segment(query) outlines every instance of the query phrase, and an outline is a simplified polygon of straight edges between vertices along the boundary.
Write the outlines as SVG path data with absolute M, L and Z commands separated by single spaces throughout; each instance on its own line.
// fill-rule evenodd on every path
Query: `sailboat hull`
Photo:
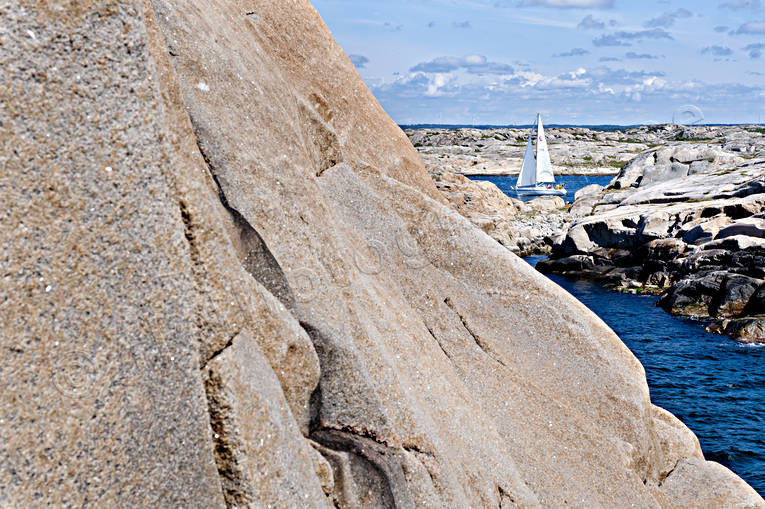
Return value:
M 567 193 L 566 189 L 552 187 L 550 188 L 541 185 L 539 186 L 530 186 L 516 187 L 516 192 L 518 196 L 565 196 Z

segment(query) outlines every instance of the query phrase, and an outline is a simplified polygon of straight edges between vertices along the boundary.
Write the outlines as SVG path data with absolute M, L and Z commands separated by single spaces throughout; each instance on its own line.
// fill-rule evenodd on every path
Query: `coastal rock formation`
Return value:
M 594 130 L 580 127 L 572 128 L 548 127 L 546 131 L 551 157 L 558 175 L 614 175 L 638 154 L 654 147 L 673 145 L 680 147 L 681 154 L 687 144 L 712 144 L 718 146 L 731 157 L 754 157 L 765 152 L 765 130 L 756 126 L 684 126 L 668 124 L 621 129 L 616 127 L 605 130 Z M 427 165 L 442 171 L 471 175 L 515 175 L 519 172 L 529 132 L 529 129 L 507 128 L 479 129 L 471 128 L 410 128 L 405 131 Z M 695 171 L 704 167 L 704 159 L 685 162 Z
M 469 179 L 463 175 L 438 171 L 431 174 L 438 189 L 453 209 L 512 252 L 524 256 L 549 252 L 555 240 L 565 232 L 566 223 L 569 219 L 564 209 L 565 204 L 560 197 L 538 198 L 525 203 L 519 200 L 509 197 L 494 184 L 487 181 Z
M 765 506 L 759 495 L 724 467 L 703 460 L 696 438 L 674 417 L 651 404 L 643 368 L 602 320 L 447 206 L 405 135 L 384 113 L 308 1 L 170 0 L 0 1 L 0 6 L 1 193 L 11 205 L 1 210 L 3 392 L 0 401 L 0 504 L 11 507 L 604 507 Z
M 511 225 L 518 216 L 518 211 L 525 208 L 523 202 L 509 197 L 503 193 L 492 183 L 485 181 L 473 181 L 461 175 L 450 173 L 445 174 L 441 173 L 434 176 L 436 187 L 441 191 L 451 207 L 501 244 L 510 249 L 517 249 L 516 234 Z
M 580 195 L 572 207 L 572 214 L 578 217 L 566 235 L 554 246 L 552 258 L 537 265 L 541 271 L 576 273 L 605 279 L 615 287 L 634 292 L 662 293 L 658 303 L 672 313 L 725 319 L 711 328 L 716 332 L 725 332 L 738 339 L 752 341 L 765 341 L 760 314 L 765 312 L 758 300 L 765 276 L 765 158 L 744 158 L 718 145 L 701 145 L 692 143 L 669 146 L 645 152 L 629 163 L 601 193 Z

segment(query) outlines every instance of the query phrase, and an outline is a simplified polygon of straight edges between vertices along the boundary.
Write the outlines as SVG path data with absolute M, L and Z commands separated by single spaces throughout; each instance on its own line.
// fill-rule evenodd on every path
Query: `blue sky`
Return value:
M 693 120 L 702 112 L 705 123 L 751 123 L 765 120 L 765 0 L 713 0 L 701 1 L 649 0 L 640 2 L 619 0 L 311 0 L 386 111 L 399 123 L 529 124 L 540 111 L 547 123 L 598 124 L 665 123 L 675 118 Z

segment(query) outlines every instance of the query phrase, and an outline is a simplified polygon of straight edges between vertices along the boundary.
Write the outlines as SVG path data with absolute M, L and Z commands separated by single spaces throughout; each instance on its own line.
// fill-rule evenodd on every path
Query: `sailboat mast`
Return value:
M 540 130 L 539 128 L 541 124 L 541 116 L 539 113 L 537 114 L 536 123 L 535 121 L 536 126 L 532 127 L 532 131 L 535 131 L 535 150 L 534 154 L 536 163 L 536 169 L 538 174 L 539 166 L 539 152 L 538 154 L 539 146 L 539 136 Z
M 555 183 L 548 147 L 540 114 L 538 114 L 537 121 L 537 140 L 536 163 L 536 183 Z

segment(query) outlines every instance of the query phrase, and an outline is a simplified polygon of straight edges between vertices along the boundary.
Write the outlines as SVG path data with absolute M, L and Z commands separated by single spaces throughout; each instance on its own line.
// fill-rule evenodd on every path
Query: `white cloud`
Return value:
M 751 9 L 753 10 L 761 8 L 761 0 L 731 0 L 731 1 L 724 3 L 719 6 L 721 8 L 725 8 L 737 10 L 740 9 Z
M 367 63 L 370 62 L 368 58 L 362 55 L 354 54 L 349 54 L 348 56 L 355 67 L 359 69 L 364 68 Z
M 612 95 L 615 95 L 615 92 L 613 88 L 605 86 L 604 84 L 599 82 L 596 90 L 592 90 L 594 91 L 592 92 L 605 93 Z
M 732 55 L 733 51 L 729 48 L 725 46 L 714 45 L 712 46 L 708 46 L 702 49 L 701 52 L 703 54 L 709 54 L 718 57 L 728 56 Z
M 445 73 L 463 70 L 472 74 L 513 74 L 513 69 L 511 65 L 488 61 L 485 56 L 479 55 L 469 55 L 465 57 L 439 57 L 427 62 L 422 62 L 417 64 L 408 71 L 415 73 L 417 72 L 428 73 Z
M 442 95 L 441 89 L 450 83 L 450 78 L 443 74 L 436 74 L 431 80 L 426 89 L 425 95 L 430 97 L 434 97 Z
M 592 15 L 588 15 L 580 21 L 577 26 L 578 28 L 587 30 L 594 29 L 596 30 L 605 28 L 605 23 L 602 21 L 593 17 Z
M 666 12 L 658 16 L 647 21 L 643 26 L 650 27 L 669 27 L 675 24 L 676 20 L 680 18 L 689 18 L 693 16 L 693 13 L 688 10 L 683 8 L 680 8 L 673 12 Z
M 633 44 L 627 41 L 634 41 L 644 39 L 660 39 L 675 40 L 667 31 L 660 28 L 654 28 L 649 30 L 635 31 L 619 31 L 612 34 L 605 34 L 593 40 L 594 46 L 630 46 Z
M 765 21 L 756 21 L 743 24 L 734 32 L 737 34 L 765 34 Z
M 557 8 L 612 8 L 614 4 L 614 0 L 521 0 L 518 6 L 541 6 Z

